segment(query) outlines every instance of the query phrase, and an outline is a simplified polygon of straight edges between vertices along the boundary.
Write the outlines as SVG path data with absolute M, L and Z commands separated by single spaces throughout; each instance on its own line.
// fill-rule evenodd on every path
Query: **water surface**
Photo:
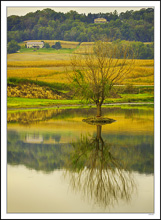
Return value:
M 7 118 L 8 123 L 7 128 L 7 212 L 9 213 L 106 213 L 110 212 L 115 213 L 154 213 L 154 188 L 153 184 L 154 174 L 154 127 L 153 108 L 149 107 L 133 107 L 129 109 L 125 109 L 120 107 L 103 108 L 103 115 L 116 120 L 114 123 L 101 126 L 91 125 L 81 121 L 83 118 L 90 117 L 95 114 L 95 109 L 55 109 L 35 111 L 13 112 L 8 113 Z

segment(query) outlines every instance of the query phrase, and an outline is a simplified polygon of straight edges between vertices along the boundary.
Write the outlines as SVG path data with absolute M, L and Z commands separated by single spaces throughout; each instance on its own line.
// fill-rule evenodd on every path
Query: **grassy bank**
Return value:
M 36 107 L 46 106 L 61 105 L 70 105 L 81 104 L 81 101 L 79 100 L 60 100 L 44 99 L 27 98 L 12 97 L 8 97 L 7 100 L 7 107 L 10 108 L 19 108 Z

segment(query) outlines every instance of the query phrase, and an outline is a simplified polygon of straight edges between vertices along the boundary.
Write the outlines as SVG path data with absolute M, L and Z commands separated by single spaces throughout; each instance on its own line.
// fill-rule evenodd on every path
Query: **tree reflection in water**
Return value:
M 104 141 L 101 135 L 102 126 L 97 124 L 97 134 L 95 138 L 82 136 L 77 142 L 73 143 L 72 142 L 73 150 L 70 155 L 70 161 L 67 162 L 65 177 L 69 176 L 71 186 L 74 191 L 82 191 L 84 196 L 86 196 L 89 200 L 94 199 L 95 203 L 105 207 L 111 205 L 112 205 L 120 199 L 124 200 L 128 202 L 130 199 L 133 192 L 136 187 L 134 180 L 131 173 L 127 168 L 121 161 L 122 160 L 115 158 L 112 153 L 111 155 L 110 148 L 112 145 Z

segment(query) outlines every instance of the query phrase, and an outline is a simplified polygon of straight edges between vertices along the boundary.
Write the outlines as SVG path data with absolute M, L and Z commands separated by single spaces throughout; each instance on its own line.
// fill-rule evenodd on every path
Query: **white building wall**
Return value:
M 33 48 L 33 46 L 39 46 L 39 48 L 43 48 L 44 44 L 40 44 L 34 43 L 32 44 L 26 44 L 27 46 L 27 48 Z

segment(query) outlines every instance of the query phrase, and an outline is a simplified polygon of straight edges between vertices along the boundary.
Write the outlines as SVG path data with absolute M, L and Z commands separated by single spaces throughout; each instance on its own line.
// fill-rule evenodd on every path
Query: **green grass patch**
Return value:
M 144 93 L 142 94 L 121 94 L 122 99 L 128 102 L 154 102 L 154 95 L 150 93 Z
M 41 55 L 41 53 L 54 53 L 58 54 L 63 53 L 69 53 L 69 54 L 73 52 L 76 48 L 72 49 L 68 49 L 64 48 L 57 50 L 53 48 L 41 48 L 37 50 L 38 49 L 30 48 L 22 48 L 18 51 L 20 51 L 20 53 L 33 53 Z
M 128 102 L 126 103 L 133 102 L 154 102 L 154 95 L 150 93 L 151 94 L 147 93 L 142 93 L 144 94 L 120 94 L 121 96 L 121 98 L 109 98 L 105 100 L 105 103 L 123 103 L 126 102 L 124 103 Z
M 10 108 L 15 108 L 32 107 L 39 107 L 44 106 L 61 105 L 68 105 L 81 104 L 83 103 L 79 100 L 60 100 L 44 99 L 25 98 L 13 97 L 8 97 L 7 100 L 7 107 Z

